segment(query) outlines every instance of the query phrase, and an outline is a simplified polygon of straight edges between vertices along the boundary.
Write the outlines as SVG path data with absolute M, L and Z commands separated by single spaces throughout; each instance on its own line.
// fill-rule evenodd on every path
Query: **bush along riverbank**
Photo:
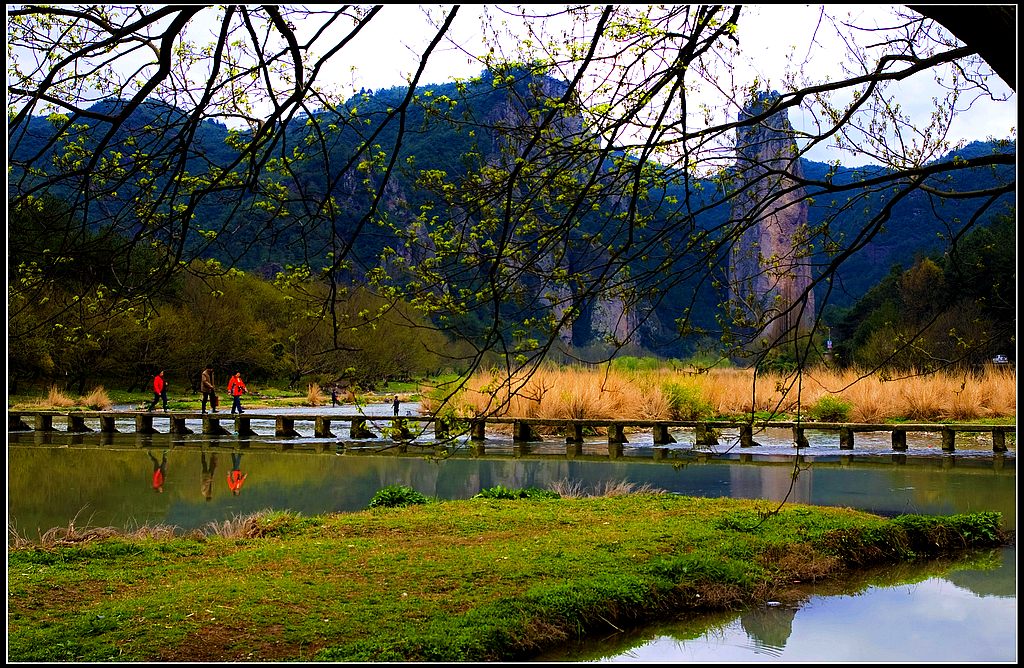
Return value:
M 794 582 L 842 578 L 862 567 L 945 556 L 1010 543 L 1013 535 L 1001 529 L 998 512 L 885 518 L 854 510 L 748 500 L 695 498 L 657 493 L 555 499 L 546 494 L 494 494 L 472 499 L 392 507 L 385 503 L 360 512 L 311 517 L 269 511 L 241 520 L 235 533 L 162 537 L 151 531 L 128 537 L 86 532 L 53 544 L 8 548 L 8 659 L 12 661 L 490 661 L 527 659 L 581 634 L 604 632 L 689 610 L 717 610 L 791 599 L 787 590 Z

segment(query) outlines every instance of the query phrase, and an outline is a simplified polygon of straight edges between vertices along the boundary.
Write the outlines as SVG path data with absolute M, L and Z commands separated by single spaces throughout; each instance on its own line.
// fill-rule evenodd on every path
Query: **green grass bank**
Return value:
M 480 498 L 312 517 L 270 512 L 243 519 L 236 536 L 100 537 L 51 545 L 8 548 L 8 660 L 22 662 L 83 661 L 486 661 L 526 659 L 577 635 L 619 628 L 683 610 L 719 610 L 789 598 L 793 582 L 844 578 L 868 566 L 944 556 L 1008 543 L 1013 536 L 1001 530 L 999 513 L 886 518 L 847 509 L 787 504 L 774 514 L 777 505 L 755 500 L 713 499 L 647 493 L 605 497 L 498 499 Z

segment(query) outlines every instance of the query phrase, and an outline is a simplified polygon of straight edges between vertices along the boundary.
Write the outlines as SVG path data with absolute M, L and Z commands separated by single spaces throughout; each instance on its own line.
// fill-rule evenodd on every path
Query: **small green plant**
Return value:
M 367 506 L 371 508 L 378 507 L 402 507 L 410 505 L 420 505 L 428 503 L 429 499 L 419 492 L 407 486 L 401 485 L 390 485 L 378 490 Z
M 501 499 L 556 499 L 561 496 L 555 491 L 532 487 L 513 489 L 507 488 L 501 485 L 497 485 L 490 488 L 484 488 L 472 498 Z
M 617 371 L 626 372 L 655 371 L 665 366 L 665 363 L 660 359 L 652 357 L 622 356 L 614 358 L 611 362 L 611 368 Z
M 835 395 L 826 394 L 820 397 L 807 411 L 809 416 L 813 419 L 821 421 L 836 422 L 848 422 L 852 408 L 852 404 L 846 400 Z
M 714 412 L 712 404 L 702 396 L 700 389 L 694 386 L 684 385 L 677 383 L 665 383 L 661 389 L 668 402 L 669 408 L 673 419 L 690 420 L 697 420 L 712 417 Z

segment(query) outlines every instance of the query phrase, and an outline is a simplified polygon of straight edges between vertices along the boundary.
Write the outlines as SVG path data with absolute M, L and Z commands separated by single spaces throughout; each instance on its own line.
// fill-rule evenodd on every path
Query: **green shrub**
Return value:
M 705 419 L 713 416 L 714 412 L 712 404 L 702 396 L 698 387 L 676 383 L 666 383 L 661 387 L 663 396 L 667 399 L 672 419 L 683 420 L 696 420 Z
M 501 499 L 554 499 L 561 498 L 557 492 L 531 487 L 515 489 L 506 488 L 500 484 L 490 488 L 484 488 L 472 498 Z
M 420 505 L 429 503 L 429 499 L 419 492 L 407 486 L 401 485 L 390 485 L 378 490 L 369 503 L 367 507 L 402 507 L 410 505 Z
M 615 371 L 624 372 L 656 371 L 665 367 L 665 362 L 658 358 L 652 357 L 620 356 L 611 360 L 610 365 Z
M 848 401 L 838 396 L 827 394 L 819 398 L 807 411 L 808 415 L 813 419 L 821 421 L 836 422 L 848 422 L 852 408 L 852 404 Z

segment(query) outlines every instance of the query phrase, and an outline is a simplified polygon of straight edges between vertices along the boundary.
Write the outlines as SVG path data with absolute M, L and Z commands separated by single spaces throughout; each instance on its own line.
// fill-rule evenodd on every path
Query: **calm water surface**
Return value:
M 31 539 L 54 527 L 172 525 L 187 531 L 266 509 L 286 509 L 306 515 L 364 509 L 378 488 L 400 483 L 441 499 L 466 499 L 487 487 L 548 487 L 556 481 L 571 480 L 592 491 L 607 483 L 626 481 L 687 495 L 744 498 L 851 507 L 887 515 L 906 513 L 944 514 L 982 510 L 1001 511 L 1006 526 L 1016 528 L 1016 442 L 1006 456 L 992 456 L 990 436 L 958 438 L 956 454 L 943 454 L 937 436 L 909 434 L 907 454 L 893 454 L 887 434 L 857 434 L 856 450 L 840 452 L 834 435 L 807 433 L 812 446 L 795 452 L 788 429 L 755 437 L 763 445 L 740 451 L 728 431 L 711 449 L 695 449 L 691 433 L 675 432 L 676 441 L 656 460 L 649 434 L 631 434 L 620 456 L 610 457 L 605 439 L 589 440 L 574 454 L 558 438 L 516 449 L 508 437 L 488 434 L 484 455 L 474 456 L 464 440 L 449 459 L 434 459 L 432 434 L 424 434 L 402 454 L 389 439 L 349 442 L 345 422 L 332 425 L 336 439 L 313 439 L 311 423 L 296 422 L 300 437 L 211 438 L 200 435 L 135 435 L 126 420 L 122 434 L 8 433 L 8 525 Z M 804 600 L 793 606 L 765 604 L 743 612 L 671 620 L 575 645 L 539 658 L 543 661 L 633 662 L 1016 661 L 1016 549 L 1007 547 L 957 563 L 880 570 L 840 590 L 808 587 Z M 166 482 L 162 494 L 152 490 L 153 455 L 158 459 L 167 451 Z M 248 477 L 239 496 L 231 495 L 226 478 L 236 461 Z M 258 420 L 258 408 L 247 412 L 257 433 L 273 434 L 273 422 Z M 390 404 L 367 412 L 390 416 Z M 156 418 L 155 427 L 166 432 L 166 421 Z
M 538 657 L 538 661 L 553 662 L 564 661 L 606 663 L 637 662 L 742 663 L 765 662 L 920 662 L 939 663 L 996 662 L 1017 663 L 1016 549 L 1005 548 L 975 556 L 973 560 L 953 565 L 903 566 L 875 571 L 860 581 L 817 593 L 809 586 L 807 599 L 794 606 L 767 604 L 740 612 L 693 616 L 582 642 Z

